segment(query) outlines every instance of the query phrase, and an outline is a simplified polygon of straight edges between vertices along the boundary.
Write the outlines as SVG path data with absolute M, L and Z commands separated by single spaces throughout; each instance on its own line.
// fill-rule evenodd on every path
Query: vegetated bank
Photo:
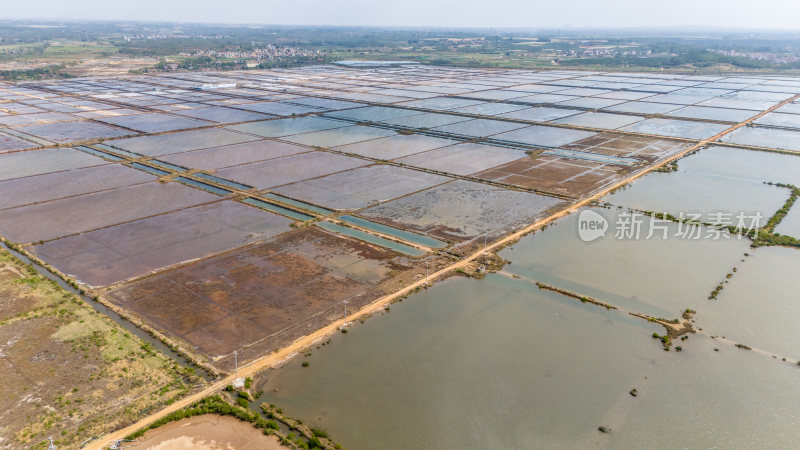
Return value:
M 0 372 L 8 389 L 0 402 L 0 435 L 6 443 L 33 448 L 46 448 L 50 436 L 58 446 L 70 448 L 108 430 L 134 422 L 151 411 L 169 404 L 204 385 L 204 381 L 189 368 L 182 367 L 133 334 L 90 306 L 77 295 L 66 290 L 55 281 L 44 276 L 5 249 L 0 248 L 0 298 L 4 299 L 0 309 L 0 334 L 3 338 L 2 351 L 5 369 Z

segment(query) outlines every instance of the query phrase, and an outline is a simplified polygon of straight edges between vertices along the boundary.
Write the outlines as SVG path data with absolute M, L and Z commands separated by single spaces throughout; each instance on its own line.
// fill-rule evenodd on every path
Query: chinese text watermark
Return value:
M 586 242 L 594 241 L 611 233 L 616 240 L 663 239 L 676 238 L 686 240 L 708 239 L 712 240 L 729 239 L 740 239 L 744 236 L 753 234 L 761 227 L 764 217 L 758 212 L 750 214 L 746 213 L 713 212 L 705 215 L 696 213 L 686 213 L 682 212 L 675 216 L 664 213 L 655 214 L 632 211 L 625 211 L 618 214 L 613 223 L 594 210 L 588 209 L 581 211 L 578 220 L 578 232 L 580 239 Z

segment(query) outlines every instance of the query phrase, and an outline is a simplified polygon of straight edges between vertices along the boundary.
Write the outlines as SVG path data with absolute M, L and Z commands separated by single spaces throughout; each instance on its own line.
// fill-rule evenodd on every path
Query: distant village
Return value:
M 558 57 L 603 57 L 626 56 L 634 56 L 642 57 L 655 56 L 652 51 L 648 49 L 646 50 L 622 49 L 617 47 L 580 47 L 582 48 L 565 50 L 557 49 L 553 51 L 554 55 Z
M 264 47 L 245 51 L 240 50 L 232 51 L 202 50 L 191 52 L 181 52 L 179 56 L 192 57 L 203 57 L 246 60 L 250 60 L 258 62 L 269 61 L 283 57 L 297 57 L 322 56 L 327 53 L 318 49 L 314 50 L 298 47 L 280 47 L 268 45 Z
M 744 57 L 756 60 L 780 64 L 800 62 L 800 57 L 792 52 L 783 53 L 767 52 L 741 52 L 734 50 L 708 50 L 715 53 L 728 56 L 735 56 Z

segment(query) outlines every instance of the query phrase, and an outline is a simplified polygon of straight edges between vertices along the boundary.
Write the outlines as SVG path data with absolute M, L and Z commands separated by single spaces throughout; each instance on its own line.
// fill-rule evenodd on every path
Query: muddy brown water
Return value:
M 665 447 L 738 447 L 743 441 L 769 447 L 784 447 L 799 439 L 797 405 L 798 367 L 728 346 L 715 353 L 715 341 L 692 336 L 681 352 L 664 352 L 649 334 L 663 331 L 643 321 L 535 289 L 523 281 L 495 275 L 479 281 L 461 279 L 449 281 L 392 306 L 390 313 L 352 328 L 347 335 L 337 335 L 325 349 L 312 349 L 312 357 L 292 359 L 285 368 L 269 375 L 257 387 L 264 390 L 264 401 L 281 405 L 285 412 L 326 430 L 346 448 L 526 448 L 551 446 L 575 448 L 596 447 L 636 448 L 656 442 Z M 613 430 L 607 435 L 596 431 L 600 425 Z M 635 387 L 639 393 L 635 399 L 628 392 Z

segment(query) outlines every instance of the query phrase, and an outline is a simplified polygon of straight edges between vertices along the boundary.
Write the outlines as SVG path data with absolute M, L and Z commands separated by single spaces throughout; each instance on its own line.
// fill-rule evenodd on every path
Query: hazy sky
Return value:
M 800 0 L 501 0 L 406 0 L 389 2 L 374 0 L 128 0 L 0 0 L 0 18 L 32 18 L 122 20 L 283 24 L 390 26 L 501 27 L 561 28 L 567 25 L 577 27 L 707 26 L 718 27 L 791 29 L 800 30 Z

